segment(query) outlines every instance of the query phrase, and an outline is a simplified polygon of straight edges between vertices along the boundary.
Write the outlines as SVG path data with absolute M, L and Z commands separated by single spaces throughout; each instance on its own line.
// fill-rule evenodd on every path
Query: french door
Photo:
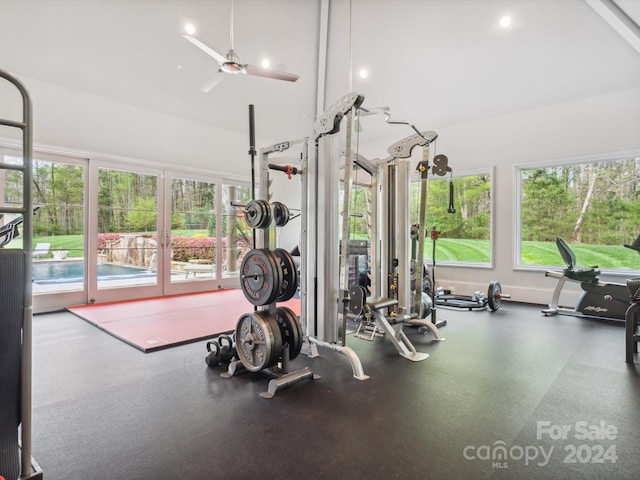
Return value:
M 232 204 L 247 198 L 249 189 L 238 185 L 227 185 L 219 179 L 167 170 L 124 168 L 98 164 L 92 168 L 94 180 L 98 186 L 94 202 L 97 206 L 97 232 L 90 236 L 95 243 L 94 255 L 89 264 L 96 266 L 88 284 L 89 302 L 102 302 L 213 290 L 238 286 L 238 261 L 249 244 L 247 235 L 249 231 L 238 217 L 242 209 Z M 124 275 L 116 272 L 112 275 L 101 272 L 105 265 L 127 269 Z
M 34 241 L 41 243 L 42 254 L 34 259 L 34 312 L 54 310 L 70 305 L 108 302 L 238 287 L 239 263 L 249 247 L 251 231 L 244 222 L 241 204 L 248 201 L 250 193 L 249 187 L 214 177 L 148 167 L 127 165 L 112 162 L 36 154 L 37 188 L 42 188 L 41 194 L 34 196 L 34 205 L 39 206 L 34 223 Z M 9 192 L 11 178 L 1 181 L 5 192 Z M 11 161 L 12 157 L 5 155 L 4 161 Z
M 163 276 L 164 294 L 171 294 L 238 287 L 238 278 L 239 262 L 250 245 L 250 230 L 244 222 L 240 205 L 248 200 L 250 191 L 246 186 L 230 185 L 225 182 L 204 177 L 186 176 L 178 172 L 167 171 L 165 175 L 164 186 L 164 208 L 162 236 L 164 272 Z

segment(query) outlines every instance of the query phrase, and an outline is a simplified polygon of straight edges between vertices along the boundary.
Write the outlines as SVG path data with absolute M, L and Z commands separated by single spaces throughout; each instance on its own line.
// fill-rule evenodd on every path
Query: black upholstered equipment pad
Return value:
M 16 480 L 20 473 L 20 464 L 18 442 L 18 427 L 20 423 L 21 377 L 21 334 L 23 319 L 25 279 L 25 259 L 23 250 L 0 250 L 0 474 L 8 480 Z

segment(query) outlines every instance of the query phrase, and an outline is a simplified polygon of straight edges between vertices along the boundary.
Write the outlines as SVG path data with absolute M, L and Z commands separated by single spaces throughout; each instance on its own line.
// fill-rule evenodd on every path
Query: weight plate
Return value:
M 280 331 L 282 339 L 282 344 L 289 344 L 289 359 L 292 360 L 298 356 L 302 348 L 304 332 L 297 316 L 292 310 L 287 307 L 277 307 L 276 312 L 276 318 Z
M 293 298 L 297 290 L 298 282 L 298 274 L 296 265 L 291 255 L 285 249 L 277 248 L 272 252 L 277 259 L 282 271 L 282 277 L 281 288 L 276 299 L 277 302 L 283 302 Z
M 281 353 L 282 345 L 282 338 L 278 324 L 275 318 L 264 311 L 259 311 L 242 315 L 236 325 L 237 353 L 238 357 L 242 363 L 249 371 L 256 372 L 274 365 L 277 361 Z
M 286 225 L 290 218 L 290 212 L 287 206 L 280 202 L 273 202 L 272 205 L 273 213 L 273 217 L 275 222 L 278 227 L 282 227 Z
M 241 264 L 241 287 L 244 294 L 248 301 L 254 305 L 259 306 L 265 305 L 274 302 L 281 290 L 282 282 L 282 270 L 279 262 L 273 253 L 266 249 L 253 249 L 246 254 Z
M 421 294 L 422 310 L 422 314 L 421 318 L 427 318 L 431 313 L 433 305 L 431 298 L 427 293 L 423 292 Z
M 493 312 L 499 309 L 501 305 L 501 284 L 497 281 L 493 281 L 489 284 L 487 298 L 489 307 Z
M 271 222 L 271 207 L 266 200 L 251 200 L 246 206 L 244 210 L 244 215 L 247 225 L 252 228 L 261 229 L 267 228 Z

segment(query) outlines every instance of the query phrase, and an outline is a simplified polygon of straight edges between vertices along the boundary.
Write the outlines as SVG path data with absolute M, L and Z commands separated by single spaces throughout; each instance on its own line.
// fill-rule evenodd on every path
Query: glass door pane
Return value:
M 85 212 L 84 204 L 85 194 L 85 166 L 53 160 L 42 160 L 36 153 L 33 160 L 33 204 L 36 212 L 33 224 L 33 265 L 32 269 L 33 281 L 32 288 L 35 295 L 49 293 L 83 291 L 85 282 L 85 245 L 84 222 Z M 10 207 L 21 207 L 22 174 L 16 171 L 5 171 L 2 178 L 3 204 Z M 0 221 L 0 225 L 8 225 L 19 220 L 20 215 L 5 215 Z M 4 163 L 22 164 L 22 159 L 17 156 L 4 155 Z M 22 247 L 22 237 L 18 236 L 8 244 L 5 248 Z
M 216 242 L 216 183 L 175 177 L 171 179 L 170 190 L 171 194 L 170 241 L 171 250 L 170 255 L 170 283 L 201 282 L 211 281 L 218 277 L 218 268 Z
M 100 168 L 98 175 L 98 224 L 97 247 L 97 289 L 117 288 L 148 285 L 158 285 L 158 175 L 104 168 Z

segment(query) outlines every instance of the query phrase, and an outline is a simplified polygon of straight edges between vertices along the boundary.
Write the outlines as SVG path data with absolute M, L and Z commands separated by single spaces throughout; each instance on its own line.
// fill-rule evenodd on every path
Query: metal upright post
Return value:
M 255 144 L 255 128 L 254 105 L 250 103 L 249 108 L 249 126 L 250 146 L 249 153 L 251 161 L 251 190 L 252 200 L 256 200 L 255 175 L 255 157 L 256 153 Z M 254 250 L 256 247 L 256 230 L 255 227 L 252 231 L 252 246 Z
M 345 159 L 343 186 L 342 221 L 342 225 L 340 255 L 340 277 L 339 281 L 340 289 L 339 299 L 341 300 L 339 311 L 341 315 L 341 322 L 338 329 L 338 337 L 341 345 L 346 345 L 346 330 L 347 326 L 346 303 L 349 287 L 348 282 L 349 274 L 348 253 L 350 237 L 350 208 L 351 200 L 353 160 L 352 153 L 352 129 L 353 113 L 351 109 L 346 116 L 346 136 Z

